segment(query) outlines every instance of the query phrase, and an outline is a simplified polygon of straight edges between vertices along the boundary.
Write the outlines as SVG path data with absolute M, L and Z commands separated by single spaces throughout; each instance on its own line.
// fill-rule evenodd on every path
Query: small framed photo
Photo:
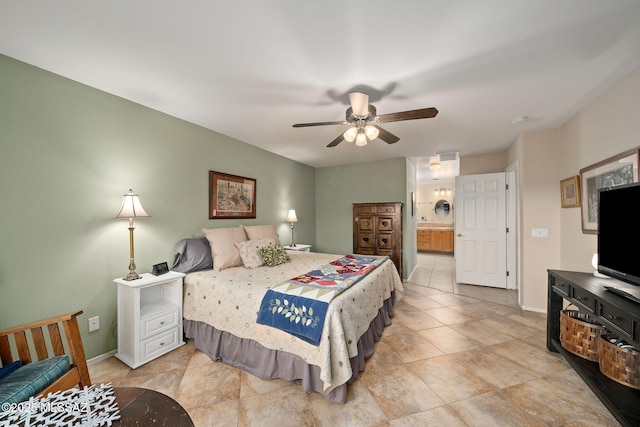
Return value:
M 580 170 L 581 203 L 582 215 L 582 231 L 586 234 L 597 234 L 598 194 L 598 190 L 636 182 L 638 182 L 639 149 L 635 148 L 625 152 L 584 168 Z
M 256 218 L 256 179 L 249 178 L 212 171 L 209 171 L 209 219 L 226 219 L 249 218 Z
M 560 183 L 561 198 L 561 202 L 562 208 L 571 208 L 580 207 L 580 177 L 577 175 L 572 177 L 564 179 Z

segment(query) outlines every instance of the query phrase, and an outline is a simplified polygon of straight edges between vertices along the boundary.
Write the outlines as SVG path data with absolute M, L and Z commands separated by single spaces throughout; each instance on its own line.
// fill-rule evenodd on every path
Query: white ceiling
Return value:
M 640 65 L 640 0 L 371 0 L 365 1 L 335 0 L 313 1 L 118 0 L 100 1 L 74 0 L 0 0 L 0 53 L 213 130 L 286 157 L 316 167 L 336 165 L 401 157 L 430 156 L 445 152 L 459 152 L 461 156 L 503 151 L 524 131 L 558 127 L 617 80 Z M 384 128 L 401 138 L 394 146 L 377 140 L 362 148 L 346 141 L 334 148 L 325 148 L 346 126 L 291 128 L 294 123 L 343 120 L 352 88 L 365 90 L 380 114 L 434 106 L 441 111 L 436 118 L 383 124 Z M 525 115 L 530 119 L 513 125 L 512 118 Z

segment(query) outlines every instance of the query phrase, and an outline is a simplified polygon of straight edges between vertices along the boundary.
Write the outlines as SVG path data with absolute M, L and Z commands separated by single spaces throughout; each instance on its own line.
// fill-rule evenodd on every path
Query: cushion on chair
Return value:
M 68 356 L 64 355 L 50 358 L 26 364 L 21 367 L 0 381 L 0 404 L 5 403 L 17 403 L 27 400 L 32 396 L 34 397 L 70 370 L 70 364 Z

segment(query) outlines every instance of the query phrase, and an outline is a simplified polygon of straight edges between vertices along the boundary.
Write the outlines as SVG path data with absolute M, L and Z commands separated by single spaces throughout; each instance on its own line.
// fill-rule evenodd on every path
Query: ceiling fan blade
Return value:
M 389 144 L 393 144 L 399 141 L 400 138 L 384 129 L 378 126 L 373 125 L 379 130 L 378 138 L 382 139 L 385 142 Z
M 431 118 L 435 117 L 438 113 L 437 109 L 433 107 L 394 113 L 383 114 L 376 117 L 375 121 L 381 123 L 400 121 L 412 120 L 419 119 Z
M 336 138 L 331 142 L 331 143 L 326 146 L 328 147 L 334 147 L 336 146 L 344 140 L 343 134 L 341 134 Z
M 353 92 L 349 94 L 352 110 L 355 115 L 363 117 L 368 115 L 369 113 L 368 105 L 369 101 L 369 95 L 359 92 Z
M 324 122 L 308 123 L 294 124 L 293 126 L 294 128 L 303 127 L 321 126 L 328 125 L 347 125 L 350 123 L 346 121 L 334 121 L 332 122 Z

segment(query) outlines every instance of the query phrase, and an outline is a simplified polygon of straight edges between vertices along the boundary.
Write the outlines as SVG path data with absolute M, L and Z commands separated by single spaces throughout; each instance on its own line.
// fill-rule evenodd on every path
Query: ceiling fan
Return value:
M 378 115 L 375 107 L 368 103 L 369 97 L 367 94 L 359 92 L 351 92 L 349 95 L 351 105 L 346 111 L 346 121 L 321 122 L 294 124 L 293 128 L 302 127 L 320 126 L 329 125 L 350 125 L 352 126 L 326 146 L 328 147 L 335 147 L 344 140 L 351 142 L 356 141 L 356 145 L 361 146 L 366 145 L 369 140 L 373 140 L 378 137 L 387 143 L 392 144 L 398 142 L 400 138 L 377 125 L 383 123 L 429 118 L 433 118 L 438 114 L 438 110 L 433 107 L 386 114 Z

